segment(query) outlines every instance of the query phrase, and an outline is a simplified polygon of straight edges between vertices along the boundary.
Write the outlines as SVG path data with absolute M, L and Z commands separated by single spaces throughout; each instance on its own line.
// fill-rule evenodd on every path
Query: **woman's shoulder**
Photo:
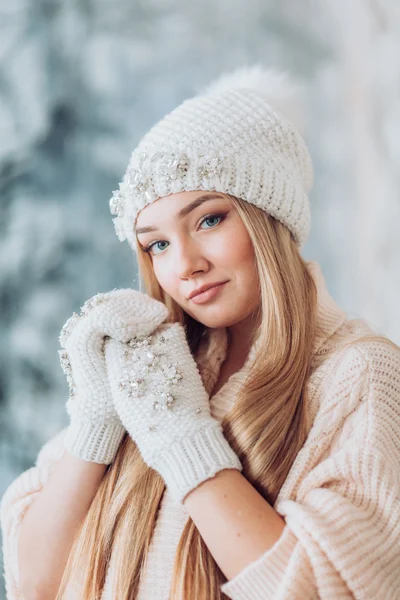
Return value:
M 64 446 L 63 441 L 66 431 L 65 427 L 43 445 L 39 451 L 34 465 L 21 473 L 11 482 L 5 491 L 1 499 L 0 508 L 2 528 L 9 519 L 18 518 L 21 510 L 25 510 L 35 494 L 39 492 L 48 480 L 55 465 L 62 456 L 64 452 Z
M 350 372 L 355 376 L 362 376 L 363 371 L 369 366 L 373 371 L 379 366 L 386 365 L 388 370 L 393 370 L 396 375 L 400 358 L 400 347 L 387 337 L 377 332 L 363 319 L 347 319 L 326 341 L 313 358 L 313 365 L 316 370 L 321 367 L 333 376 L 336 381 L 342 376 L 347 378 Z
M 44 444 L 39 451 L 36 460 L 36 466 L 39 466 L 45 463 L 50 462 L 55 462 L 59 460 L 62 456 L 65 450 L 64 443 L 64 438 L 67 431 L 67 427 L 65 427 L 53 436 L 46 442 Z
M 386 434 L 383 426 L 388 417 L 400 427 L 400 347 L 386 337 L 379 334 L 372 329 L 367 322 L 361 319 L 346 321 L 322 350 L 319 362 L 311 378 L 314 382 L 314 396 L 312 400 L 317 423 L 334 424 L 339 428 L 351 420 L 355 426 L 361 424 L 368 430 L 370 435 L 379 437 Z M 391 438 L 393 431 L 386 431 Z

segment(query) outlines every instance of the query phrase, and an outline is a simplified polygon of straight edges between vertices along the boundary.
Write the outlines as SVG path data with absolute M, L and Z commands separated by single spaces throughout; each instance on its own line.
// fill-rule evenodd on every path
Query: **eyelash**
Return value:
M 222 220 L 217 224 L 217 225 L 221 223 L 225 218 L 227 213 L 219 214 L 221 213 L 214 213 L 206 216 L 201 220 L 200 225 L 205 221 L 212 218 L 218 218 Z M 156 240 L 147 246 L 142 248 L 144 252 L 149 253 L 151 252 L 152 247 L 158 243 L 164 240 Z M 209 228 L 213 230 L 214 227 Z

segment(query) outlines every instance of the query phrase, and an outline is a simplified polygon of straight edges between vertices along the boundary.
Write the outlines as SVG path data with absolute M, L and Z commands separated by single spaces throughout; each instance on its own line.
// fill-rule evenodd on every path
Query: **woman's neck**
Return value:
M 238 364 L 240 369 L 245 362 L 252 344 L 252 334 L 256 325 L 254 318 L 251 316 L 246 319 L 227 328 L 228 345 L 227 346 L 227 354 L 225 362 L 227 366 L 229 365 L 234 369 Z

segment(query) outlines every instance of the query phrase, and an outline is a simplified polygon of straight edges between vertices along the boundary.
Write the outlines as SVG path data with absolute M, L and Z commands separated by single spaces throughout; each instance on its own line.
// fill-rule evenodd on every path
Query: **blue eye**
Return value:
M 209 217 L 205 217 L 201 222 L 201 224 L 204 222 L 214 219 L 217 219 L 221 217 L 217 215 L 210 215 Z
M 209 221 L 215 219 L 219 219 L 218 223 L 216 223 L 216 225 L 210 227 L 207 229 L 213 228 L 225 219 L 226 213 L 224 214 L 211 214 L 203 218 L 200 224 L 201 226 L 204 222 Z M 160 241 L 155 241 L 150 244 L 146 247 L 143 248 L 143 252 L 150 253 L 153 247 L 166 241 L 162 240 L 158 240 Z M 161 248 L 161 251 L 165 249 L 166 248 Z

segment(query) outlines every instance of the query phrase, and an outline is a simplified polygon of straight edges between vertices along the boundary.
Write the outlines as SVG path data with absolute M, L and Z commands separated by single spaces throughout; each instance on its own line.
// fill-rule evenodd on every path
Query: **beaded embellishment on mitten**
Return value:
M 61 367 L 66 377 L 69 388 L 69 398 L 75 397 L 76 387 L 73 380 L 72 373 L 72 369 L 68 353 L 65 349 L 61 349 L 63 350 L 58 350 L 58 353 L 60 361 Z
M 82 317 L 90 312 L 94 307 L 99 305 L 112 295 L 112 292 L 116 290 L 116 287 L 112 291 L 104 293 L 99 293 L 95 295 L 87 300 L 85 302 L 80 309 L 80 314 L 74 312 L 72 316 L 68 319 L 62 328 L 59 336 L 59 340 L 61 347 L 65 348 L 65 344 L 73 329 L 76 324 Z
M 129 398 L 139 398 L 145 396 L 150 399 L 149 406 L 150 411 L 163 411 L 167 413 L 173 409 L 176 399 L 173 393 L 175 386 L 179 384 L 183 377 L 182 373 L 179 369 L 176 362 L 166 362 L 161 358 L 165 355 L 162 346 L 167 340 L 163 335 L 159 336 L 157 342 L 153 343 L 154 336 L 150 335 L 140 338 L 134 337 L 127 345 L 124 355 L 127 360 L 123 376 L 119 382 L 119 388 L 125 392 Z M 156 425 L 151 424 L 148 431 L 153 431 Z
M 73 329 L 81 318 L 86 315 L 96 306 L 97 306 L 109 298 L 112 292 L 105 293 L 99 293 L 85 301 L 85 302 L 80 309 L 80 314 L 74 312 L 72 316 L 68 319 L 62 328 L 59 336 L 59 340 L 62 350 L 58 350 L 61 367 L 66 377 L 69 388 L 69 397 L 71 398 L 75 396 L 76 388 L 72 375 L 72 370 L 68 353 L 65 348 L 66 347 L 66 343 Z
M 114 404 L 122 423 L 141 453 L 144 462 L 162 476 L 171 494 L 180 502 L 190 490 L 206 479 L 212 477 L 220 470 L 228 468 L 241 469 L 241 463 L 224 436 L 221 425 L 211 414 L 209 396 L 203 385 L 200 373 L 189 346 L 183 326 L 177 323 L 163 325 L 146 337 L 133 336 L 129 342 L 121 343 L 111 338 L 106 342 L 105 351 L 107 370 Z

